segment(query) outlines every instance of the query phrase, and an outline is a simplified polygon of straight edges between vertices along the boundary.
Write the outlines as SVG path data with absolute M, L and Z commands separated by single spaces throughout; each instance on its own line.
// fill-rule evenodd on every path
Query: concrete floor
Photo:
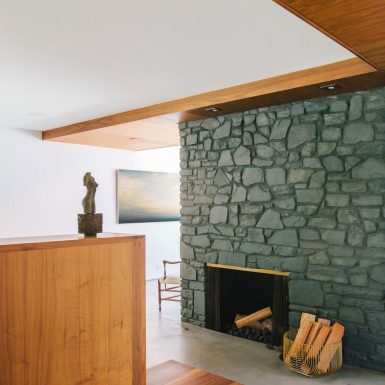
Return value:
M 319 379 L 311 379 L 289 371 L 278 357 L 278 352 L 269 350 L 262 344 L 186 324 L 180 324 L 179 303 L 173 302 L 162 302 L 162 312 L 158 313 L 157 298 L 157 281 L 148 281 L 147 286 L 147 366 L 150 367 L 171 359 L 190 365 L 198 367 L 202 369 L 227 378 L 238 381 L 245 385 L 257 385 L 262 384 L 281 385 L 321 384 L 346 385 L 385 385 L 385 374 L 363 369 L 346 366 L 337 374 Z

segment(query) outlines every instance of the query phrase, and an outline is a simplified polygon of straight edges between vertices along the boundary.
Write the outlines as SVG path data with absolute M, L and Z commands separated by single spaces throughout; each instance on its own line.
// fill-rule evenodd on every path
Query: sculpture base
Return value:
M 99 233 L 103 233 L 103 214 L 98 213 L 100 214 L 78 214 L 78 231 L 80 234 L 84 234 L 86 236 L 95 236 Z

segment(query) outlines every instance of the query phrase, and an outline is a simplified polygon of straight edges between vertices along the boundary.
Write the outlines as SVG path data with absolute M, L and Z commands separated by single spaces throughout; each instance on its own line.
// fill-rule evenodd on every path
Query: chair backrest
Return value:
M 169 264 L 173 265 L 176 264 L 180 264 L 181 262 L 180 260 L 178 261 L 163 260 L 164 272 L 164 278 L 168 277 L 167 276 L 167 272 L 166 265 Z

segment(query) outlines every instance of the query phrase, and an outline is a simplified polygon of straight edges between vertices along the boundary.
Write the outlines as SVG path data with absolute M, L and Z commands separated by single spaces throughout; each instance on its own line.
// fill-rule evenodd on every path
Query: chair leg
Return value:
M 161 284 L 158 280 L 158 297 L 159 311 L 161 311 L 161 299 L 162 301 L 161 296 Z

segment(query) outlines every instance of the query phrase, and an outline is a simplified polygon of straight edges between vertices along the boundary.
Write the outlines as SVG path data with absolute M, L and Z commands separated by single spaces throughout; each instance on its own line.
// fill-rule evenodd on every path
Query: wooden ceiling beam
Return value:
M 92 132 L 101 134 L 105 128 L 109 127 L 108 135 L 118 134 L 125 124 L 132 122 L 145 123 L 145 118 L 149 122 L 155 117 L 171 118 L 176 122 L 203 119 L 214 116 L 243 111 L 250 109 L 286 103 L 294 101 L 376 87 L 385 85 L 385 77 L 374 68 L 358 58 L 347 60 L 312 68 L 223 89 L 183 98 L 125 112 L 98 118 L 46 131 L 42 135 L 44 140 L 62 141 L 69 143 L 79 143 L 79 137 L 82 144 L 101 145 L 92 143 Z M 323 91 L 318 87 L 329 83 L 338 83 L 339 88 L 330 92 Z M 156 139 L 163 136 L 162 130 L 153 127 L 153 143 L 162 142 Z M 208 112 L 207 108 L 213 106 L 220 107 L 220 112 Z M 117 138 L 116 148 L 128 148 L 121 145 Z M 109 147 L 115 145 L 110 143 Z

